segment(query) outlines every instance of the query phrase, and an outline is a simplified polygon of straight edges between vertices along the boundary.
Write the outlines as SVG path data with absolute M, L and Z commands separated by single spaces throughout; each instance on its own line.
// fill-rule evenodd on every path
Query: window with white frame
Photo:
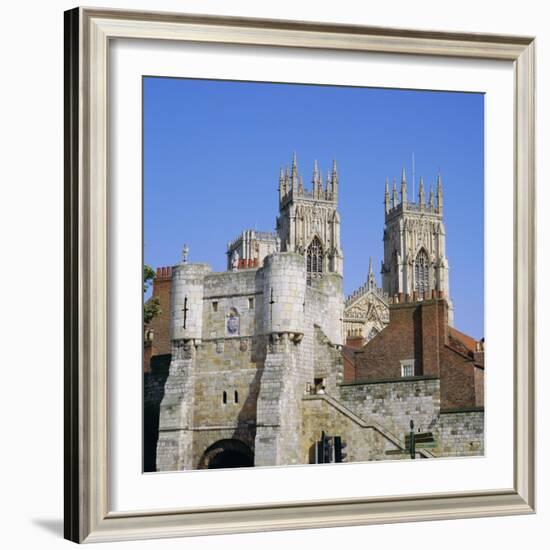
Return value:
M 401 364 L 401 376 L 404 377 L 410 377 L 415 376 L 415 364 L 414 359 L 410 359 L 408 360 L 404 360 L 400 362 Z

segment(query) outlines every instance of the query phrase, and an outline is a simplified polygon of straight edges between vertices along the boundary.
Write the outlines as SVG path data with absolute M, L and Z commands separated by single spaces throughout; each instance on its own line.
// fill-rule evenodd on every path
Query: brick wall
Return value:
M 421 302 L 390 305 L 390 322 L 388 326 L 364 346 L 356 355 L 357 365 L 357 378 L 363 380 L 370 380 L 392 378 L 399 378 L 401 374 L 401 361 L 415 359 L 415 375 L 429 375 L 438 376 L 440 336 L 444 331 L 444 326 L 446 322 L 446 302 L 442 300 L 432 300 Z
M 144 372 L 150 372 L 150 366 L 151 358 L 157 355 L 163 355 L 171 353 L 170 332 L 170 317 L 171 313 L 170 309 L 171 299 L 172 271 L 172 267 L 159 267 L 156 272 L 156 276 L 153 282 L 152 298 L 159 298 L 160 312 L 145 328 L 145 334 L 148 330 L 152 330 L 152 340 L 146 341 L 144 347 Z
M 441 407 L 454 409 L 481 405 L 483 401 L 483 367 L 475 365 L 480 359 L 460 341 L 449 335 L 447 302 L 442 298 L 412 303 L 390 305 L 390 323 L 383 331 L 365 345 L 355 356 L 355 379 L 363 381 L 401 378 L 401 361 L 415 359 L 415 376 L 432 376 L 439 377 L 441 382 Z M 347 368 L 346 372 L 348 377 L 352 369 Z M 345 381 L 351 381 L 347 376 Z

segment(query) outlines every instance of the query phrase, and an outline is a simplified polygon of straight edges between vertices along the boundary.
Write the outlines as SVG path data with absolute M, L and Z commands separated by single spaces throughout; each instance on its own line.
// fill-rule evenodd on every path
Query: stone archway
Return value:
M 235 439 L 226 439 L 219 441 L 208 447 L 201 457 L 198 468 L 203 469 L 235 468 L 244 467 L 250 467 L 254 466 L 254 453 L 247 445 L 240 441 Z

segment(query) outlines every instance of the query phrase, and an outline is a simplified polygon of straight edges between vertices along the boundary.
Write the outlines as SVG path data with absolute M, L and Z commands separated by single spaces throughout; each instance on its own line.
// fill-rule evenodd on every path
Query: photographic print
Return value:
M 146 472 L 481 456 L 484 450 L 484 94 L 474 93 L 153 77 L 143 77 L 143 393 L 143 468 Z

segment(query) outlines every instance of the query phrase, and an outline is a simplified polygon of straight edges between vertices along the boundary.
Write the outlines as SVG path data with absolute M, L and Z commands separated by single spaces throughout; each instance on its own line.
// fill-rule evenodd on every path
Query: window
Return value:
M 212 310 L 213 312 L 217 312 L 218 310 L 218 303 L 217 301 L 213 301 L 212 304 Z
M 239 402 L 239 399 L 238 392 L 239 391 L 235 390 L 234 395 L 234 402 L 237 403 Z
M 227 392 L 225 391 L 223 391 L 222 398 L 222 402 L 223 404 L 227 404 Z
M 248 309 L 253 309 L 254 307 L 254 298 L 248 298 Z
M 422 298 L 429 290 L 429 263 L 427 254 L 425 250 L 421 249 L 417 255 L 415 261 L 414 273 L 415 279 L 415 290 L 418 294 L 419 298 Z
M 312 241 L 307 250 L 307 270 L 308 278 L 317 277 L 321 276 L 323 271 L 323 251 L 321 243 L 317 236 Z
M 410 359 L 412 360 L 407 360 L 401 361 L 401 376 L 404 377 L 411 377 L 415 376 L 415 364 L 414 359 Z

